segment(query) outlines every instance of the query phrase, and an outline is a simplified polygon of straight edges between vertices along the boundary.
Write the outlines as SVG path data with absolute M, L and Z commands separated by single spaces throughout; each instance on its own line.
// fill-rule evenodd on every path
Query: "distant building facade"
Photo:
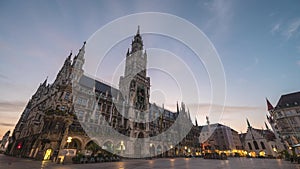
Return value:
M 248 154 L 246 155 L 253 157 L 277 157 L 279 156 L 281 151 L 284 150 L 283 146 L 280 141 L 280 140 L 276 138 L 274 133 L 271 130 L 267 129 L 256 129 L 252 127 L 247 119 L 248 128 L 246 133 L 244 133 L 240 134 L 240 137 L 244 150 L 246 150 Z
M 203 152 L 220 151 L 230 154 L 236 153 L 242 150 L 242 145 L 239 136 L 238 132 L 229 127 L 222 124 L 217 123 L 215 124 L 209 124 L 208 117 L 207 119 L 207 125 L 198 127 L 200 131 L 199 142 L 201 143 Z
M 286 150 L 287 149 L 291 149 L 293 145 L 299 144 L 300 142 L 300 92 L 296 92 L 294 93 L 286 94 L 281 96 L 276 106 L 274 108 L 271 103 L 267 100 L 267 106 L 269 114 L 267 117 L 269 122 L 272 127 L 272 128 L 275 133 L 276 137 L 280 139 L 284 145 Z M 299 154 L 300 152 L 298 148 Z
M 146 154 L 153 156 L 180 156 L 189 154 L 192 155 L 199 150 L 198 139 L 198 128 L 193 125 L 188 111 L 183 103 L 177 105 L 177 111 L 173 112 L 149 102 L 150 94 L 150 77 L 147 77 L 147 54 L 143 47 L 143 41 L 138 28 L 131 45 L 131 50 L 128 49 L 126 56 L 126 62 L 124 76 L 120 77 L 119 86 L 119 90 L 101 81 L 92 79 L 84 74 L 83 66 L 85 62 L 85 43 L 72 61 L 72 52 L 66 59 L 53 84 L 48 84 L 46 79 L 38 88 L 36 92 L 31 98 L 25 108 L 13 132 L 12 141 L 7 152 L 10 155 L 46 160 L 55 158 L 65 149 L 74 149 L 82 153 L 89 151 L 91 146 L 94 149 L 99 145 L 98 149 L 112 152 L 112 153 L 129 157 L 141 157 Z M 118 139 L 117 135 L 124 135 L 124 140 Z M 141 141 L 141 138 L 148 138 L 147 142 Z M 134 121 L 136 119 L 143 120 L 147 122 L 140 122 Z M 184 130 L 190 130 L 187 134 L 182 134 Z M 168 130 L 172 125 L 176 127 Z M 173 140 L 182 140 L 179 143 Z M 163 132 L 168 134 L 161 135 Z M 175 121 L 179 121 L 178 125 Z

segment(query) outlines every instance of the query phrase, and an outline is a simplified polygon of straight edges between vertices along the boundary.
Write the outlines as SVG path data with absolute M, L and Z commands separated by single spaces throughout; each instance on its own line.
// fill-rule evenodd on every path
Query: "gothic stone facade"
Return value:
M 38 159 L 50 159 L 57 156 L 64 148 L 77 149 L 77 152 L 87 153 L 89 148 L 96 142 L 100 148 L 115 154 L 124 155 L 128 157 L 144 157 L 145 154 L 158 156 L 183 155 L 192 154 L 198 151 L 198 130 L 192 123 L 188 112 L 182 102 L 181 106 L 177 105 L 177 112 L 172 112 L 149 102 L 150 79 L 147 75 L 147 54 L 143 47 L 143 41 L 138 29 L 131 45 L 131 50 L 128 49 L 126 56 L 126 63 L 124 76 L 120 77 L 119 85 L 119 89 L 84 75 L 83 66 L 85 62 L 85 43 L 72 60 L 72 52 L 66 59 L 56 78 L 52 84 L 48 84 L 46 79 L 39 87 L 26 106 L 13 132 L 12 141 L 7 151 L 8 154 L 16 156 L 28 157 Z M 192 129 L 187 135 L 180 131 Z M 72 137 L 72 141 L 67 144 L 67 137 Z M 167 130 L 176 123 L 176 121 L 180 122 L 171 129 Z M 182 140 L 179 143 L 173 140 Z M 145 138 L 142 142 L 140 138 Z M 49 154 L 45 157 L 46 152 Z

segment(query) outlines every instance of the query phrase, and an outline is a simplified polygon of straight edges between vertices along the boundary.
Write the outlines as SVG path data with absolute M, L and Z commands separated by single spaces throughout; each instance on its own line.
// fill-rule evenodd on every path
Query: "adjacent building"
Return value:
M 244 133 L 240 134 L 240 138 L 243 146 L 243 149 L 247 151 L 247 155 L 253 157 L 276 157 L 280 156 L 280 152 L 284 150 L 284 149 L 279 139 L 276 138 L 274 133 L 273 133 L 266 125 L 267 129 L 257 129 L 252 127 L 247 118 L 247 122 L 248 128 L 246 133 Z
M 274 107 L 267 99 L 267 107 L 269 114 L 270 115 L 267 115 L 268 120 L 272 128 L 275 133 L 276 137 L 280 139 L 284 145 L 286 150 L 287 149 L 292 149 L 294 145 L 299 144 L 300 142 L 300 92 L 294 92 L 296 93 L 292 93 L 286 94 L 281 96 L 276 106 Z M 300 152 L 299 150 L 298 148 L 298 152 Z
M 215 124 L 210 124 L 207 116 L 207 125 L 201 126 L 199 128 L 200 132 L 199 141 L 201 143 L 202 147 L 202 152 L 205 153 L 215 151 L 220 152 L 218 151 L 223 152 L 229 155 L 233 155 L 236 153 L 241 153 L 242 149 L 242 145 L 239 136 L 238 132 L 231 128 L 225 125 L 217 123 Z

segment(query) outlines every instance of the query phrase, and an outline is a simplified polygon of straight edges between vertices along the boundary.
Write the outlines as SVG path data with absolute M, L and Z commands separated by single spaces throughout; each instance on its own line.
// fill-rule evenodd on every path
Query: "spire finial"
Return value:
M 211 124 L 210 123 L 209 120 L 209 118 L 210 117 L 206 116 L 207 125 Z
M 71 49 L 69 56 L 68 55 L 67 59 L 70 60 L 72 55 L 72 51 Z
M 48 76 L 47 76 L 42 85 L 45 86 L 46 86 L 48 78 Z
M 177 114 L 179 114 L 179 109 L 178 100 L 176 104 L 177 108 Z
M 127 55 L 128 57 L 130 53 L 129 52 L 129 47 L 127 51 Z
M 138 25 L 137 34 L 140 34 L 140 25 Z

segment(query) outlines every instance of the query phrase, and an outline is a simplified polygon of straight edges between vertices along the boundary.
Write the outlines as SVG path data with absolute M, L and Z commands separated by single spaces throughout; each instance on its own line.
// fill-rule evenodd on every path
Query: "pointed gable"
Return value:
M 268 112 L 269 111 L 273 109 L 274 109 L 273 105 L 271 104 L 267 98 L 266 97 L 267 107 Z

